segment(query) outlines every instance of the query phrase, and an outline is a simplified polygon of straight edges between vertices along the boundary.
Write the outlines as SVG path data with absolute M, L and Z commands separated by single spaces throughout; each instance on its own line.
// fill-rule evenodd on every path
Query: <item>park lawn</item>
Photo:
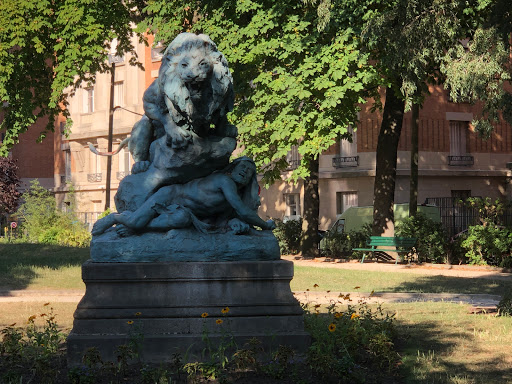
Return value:
M 356 270 L 348 270 L 329 268 L 295 266 L 294 270 L 295 274 L 291 284 L 292 291 L 304 291 L 308 289 L 311 291 L 356 292 L 406 292 L 429 293 L 441 293 L 488 294 L 503 295 L 507 290 L 512 289 L 512 282 L 483 278 L 469 278 L 434 275 L 425 275 L 408 273 Z
M 462 304 L 431 302 L 415 303 L 385 304 L 385 308 L 396 313 L 396 325 L 400 335 L 396 347 L 402 358 L 402 370 L 408 383 L 484 384 L 493 383 L 512 383 L 512 316 L 497 317 L 491 314 L 470 314 L 467 305 Z
M 81 266 L 89 257 L 89 248 L 77 248 L 53 245 L 20 243 L 1 243 L 0 248 L 0 290 L 27 289 L 84 289 L 85 287 L 81 279 Z

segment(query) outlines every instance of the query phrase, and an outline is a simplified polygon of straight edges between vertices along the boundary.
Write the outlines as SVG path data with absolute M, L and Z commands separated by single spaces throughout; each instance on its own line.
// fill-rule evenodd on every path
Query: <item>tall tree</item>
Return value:
M 302 249 L 304 256 L 312 255 L 317 248 L 318 210 L 318 156 L 332 145 L 338 137 L 349 138 L 347 127 L 357 121 L 357 104 L 365 101 L 367 85 L 376 81 L 374 68 L 368 65 L 368 55 L 360 52 L 358 33 L 348 25 L 344 8 L 332 6 L 330 0 L 306 1 L 286 0 L 277 2 L 265 0 L 227 1 L 175 1 L 149 0 L 146 12 L 151 16 L 140 26 L 154 31 L 157 40 L 169 41 L 180 31 L 187 30 L 206 33 L 214 40 L 227 58 L 233 73 L 236 95 L 236 108 L 231 117 L 238 129 L 245 153 L 254 158 L 267 184 L 281 178 L 282 171 L 289 167 L 286 158 L 293 146 L 297 146 L 301 159 L 299 166 L 291 173 L 291 181 L 303 179 L 305 183 L 304 219 L 306 231 Z
M 0 155 L 6 156 L 9 150 L 18 140 L 19 134 L 25 131 L 38 119 L 44 116 L 49 118 L 45 131 L 40 133 L 43 139 L 46 131 L 53 130 L 55 116 L 60 113 L 68 116 L 65 97 L 84 82 L 93 82 L 97 73 L 107 71 L 109 67 L 106 60 L 113 39 L 117 39 L 117 54 L 121 55 L 134 50 L 130 39 L 133 33 L 131 22 L 138 20 L 144 0 L 111 0 L 107 1 L 95 0 L 3 0 L 0 9 L 0 111 L 3 116 L 0 127 L 6 134 L 0 149 Z M 133 56 L 132 63 L 137 60 Z
M 421 104 L 422 99 L 428 91 L 428 83 L 440 83 L 443 79 L 440 68 L 447 50 L 460 44 L 460 40 L 474 32 L 474 13 L 478 8 L 478 1 L 436 0 L 398 0 L 391 6 L 370 19 L 364 32 L 363 41 L 371 53 L 371 57 L 376 60 L 376 66 L 387 82 L 384 112 L 377 149 L 377 166 L 374 190 L 374 216 L 372 232 L 375 236 L 394 228 L 394 197 L 396 174 L 396 157 L 405 104 L 412 102 Z
M 3 157 L 0 157 L 0 215 L 12 213 L 16 211 L 21 193 L 18 190 L 20 180 L 17 174 L 18 168 L 15 162 L 11 159 Z

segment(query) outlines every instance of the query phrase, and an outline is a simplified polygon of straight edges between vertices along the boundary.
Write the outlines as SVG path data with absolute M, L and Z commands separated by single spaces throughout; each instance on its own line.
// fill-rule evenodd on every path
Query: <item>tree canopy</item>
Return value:
M 357 103 L 363 103 L 368 95 L 367 86 L 376 82 L 375 71 L 368 63 L 369 56 L 359 51 L 359 34 L 346 23 L 342 23 L 344 8 L 334 6 L 329 2 L 287 0 L 278 2 L 262 0 L 228 1 L 195 1 L 191 2 L 150 0 L 146 10 L 149 16 L 142 24 L 142 28 L 148 28 L 154 32 L 157 40 L 170 41 L 176 34 L 184 29 L 208 34 L 226 56 L 233 74 L 236 94 L 236 108 L 231 118 L 239 130 L 245 153 L 253 157 L 268 182 L 280 178 L 282 170 L 288 167 L 286 156 L 295 144 L 303 161 L 293 173 L 294 180 L 308 175 L 308 162 L 326 150 L 340 137 L 350 138 L 346 128 L 357 121 Z
M 110 1 L 94 0 L 2 0 L 0 11 L 0 116 L 3 112 L 0 130 L 5 130 L 5 137 L 0 148 L 0 155 L 6 156 L 9 150 L 18 140 L 18 135 L 24 132 L 39 118 L 49 116 L 46 130 L 41 132 L 41 138 L 45 137 L 45 132 L 54 128 L 55 116 L 62 112 L 67 117 L 66 102 L 67 95 L 84 82 L 93 82 L 97 73 L 107 71 L 109 66 L 106 60 L 113 40 L 117 39 L 117 56 L 135 50 L 130 39 L 133 33 L 131 22 L 138 19 L 144 0 L 114 0 Z

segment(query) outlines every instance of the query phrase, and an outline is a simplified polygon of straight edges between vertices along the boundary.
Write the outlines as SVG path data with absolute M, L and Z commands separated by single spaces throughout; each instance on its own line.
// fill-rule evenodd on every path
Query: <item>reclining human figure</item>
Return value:
M 132 231 L 137 232 L 183 228 L 193 225 L 202 232 L 215 231 L 215 225 L 203 223 L 201 219 L 216 223 L 221 222 L 225 224 L 229 222 L 235 227 L 241 227 L 235 218 L 244 223 L 259 227 L 264 230 L 270 230 L 275 228 L 275 224 L 272 220 L 264 221 L 258 216 L 257 211 L 260 202 L 258 194 L 258 186 L 256 178 L 256 168 L 253 160 L 244 156 L 233 161 L 222 171 L 213 173 L 205 177 L 193 180 L 184 184 L 175 184 L 162 187 L 134 212 L 113 213 L 97 221 L 93 227 L 92 234 L 99 235 L 114 225 L 121 224 L 129 230 L 122 229 L 120 233 L 126 235 Z

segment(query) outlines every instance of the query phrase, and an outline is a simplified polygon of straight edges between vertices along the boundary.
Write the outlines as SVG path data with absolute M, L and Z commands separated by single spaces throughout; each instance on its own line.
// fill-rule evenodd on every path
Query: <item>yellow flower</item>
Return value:
M 33 315 L 29 317 L 27 321 L 28 323 L 33 322 L 36 317 L 36 315 Z
M 217 322 L 215 323 L 219 325 L 223 323 L 223 320 L 221 319 L 217 319 L 216 321 Z
M 204 318 L 208 317 L 208 313 L 206 312 L 205 312 L 201 314 L 201 317 Z
M 313 288 L 314 287 L 315 288 L 320 286 L 318 284 L 314 284 Z
M 142 313 L 141 312 L 137 312 L 136 311 L 135 316 L 140 316 Z
M 130 320 L 131 321 L 127 321 L 127 324 L 132 325 L 134 322 Z
M 229 307 L 226 307 L 222 309 L 221 312 L 222 314 L 226 314 L 229 313 L 230 309 Z
M 351 315 L 351 320 L 354 320 L 355 318 L 359 318 L 360 316 L 354 313 Z
M 335 313 L 334 317 L 337 318 L 337 319 L 342 317 L 343 315 L 343 313 L 341 313 L 337 312 L 339 313 Z
M 334 332 L 336 328 L 336 325 L 333 323 L 331 323 L 328 327 L 328 328 L 330 332 Z
M 47 306 L 51 303 L 48 302 L 43 305 L 43 306 Z
M 9 327 L 13 327 L 17 324 L 15 323 L 11 323 L 13 324 L 9 325 Z

